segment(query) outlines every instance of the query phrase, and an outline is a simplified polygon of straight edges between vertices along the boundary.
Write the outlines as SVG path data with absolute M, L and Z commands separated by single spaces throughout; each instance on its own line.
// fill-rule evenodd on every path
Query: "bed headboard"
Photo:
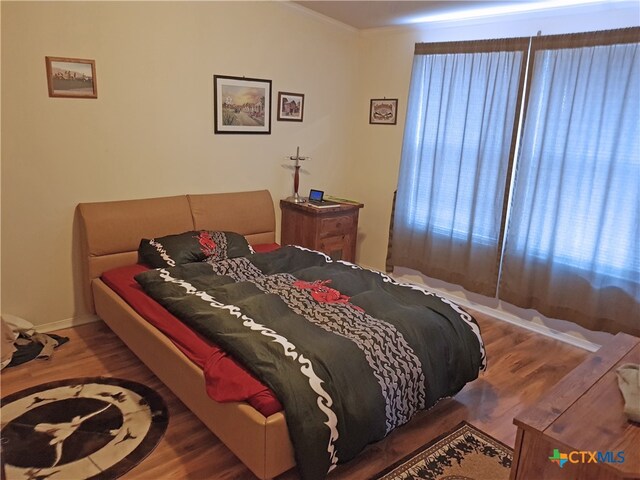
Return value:
M 80 222 L 83 271 L 87 304 L 94 310 L 90 284 L 92 280 L 99 277 L 105 270 L 136 263 L 139 243 L 142 238 L 151 238 L 193 230 L 216 230 L 233 231 L 246 236 L 250 244 L 275 243 L 275 213 L 272 198 L 268 190 L 246 192 L 190 195 L 145 199 L 91 203 L 82 203 L 77 206 Z

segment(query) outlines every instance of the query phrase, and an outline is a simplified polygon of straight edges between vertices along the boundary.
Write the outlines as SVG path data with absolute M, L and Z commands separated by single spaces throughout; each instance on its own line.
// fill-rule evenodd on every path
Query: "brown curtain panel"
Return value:
M 621 330 L 640 337 L 640 27 L 615 31 L 533 38 L 526 110 L 499 288 L 499 298 L 516 305 L 535 309 L 548 316 L 573 321 L 590 329 L 615 333 Z
M 394 216 L 396 201 L 397 191 L 394 191 L 392 203 L 392 207 L 390 221 L 388 241 L 387 254 L 385 266 L 385 271 L 392 274 L 394 265 L 393 267 L 391 252 L 392 252 L 393 236 Z
M 515 146 L 515 135 L 522 92 L 526 52 L 530 40 L 522 38 L 471 42 L 416 44 L 410 89 L 393 226 L 390 265 L 412 268 L 430 276 L 461 285 L 470 290 L 490 296 L 495 296 L 507 198 L 505 192 L 510 180 L 510 168 Z

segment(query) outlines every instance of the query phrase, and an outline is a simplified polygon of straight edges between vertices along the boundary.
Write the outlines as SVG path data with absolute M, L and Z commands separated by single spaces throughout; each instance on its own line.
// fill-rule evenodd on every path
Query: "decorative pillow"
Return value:
M 253 252 L 244 236 L 234 232 L 208 231 L 192 231 L 151 239 L 142 239 L 138 251 L 138 261 L 153 268 L 168 267 L 194 262 L 217 261 L 246 255 Z

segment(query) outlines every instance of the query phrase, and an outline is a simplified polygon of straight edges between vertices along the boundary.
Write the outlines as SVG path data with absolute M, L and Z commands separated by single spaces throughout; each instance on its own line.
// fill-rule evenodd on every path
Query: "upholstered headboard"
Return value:
M 81 235 L 83 271 L 85 279 L 85 296 L 89 307 L 93 308 L 90 283 L 104 272 L 110 269 L 136 263 L 138 246 L 142 238 L 151 238 L 193 230 L 214 230 L 233 231 L 246 236 L 250 244 L 275 243 L 275 214 L 272 198 L 268 190 L 246 192 L 190 195 L 133 200 L 91 203 L 82 203 L 78 205 Z

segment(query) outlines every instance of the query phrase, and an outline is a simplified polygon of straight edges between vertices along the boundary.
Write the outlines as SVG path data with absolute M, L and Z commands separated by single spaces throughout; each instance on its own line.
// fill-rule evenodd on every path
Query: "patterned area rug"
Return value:
M 164 400 L 154 391 L 142 384 L 114 378 L 93 377 L 71 379 L 39 385 L 8 396 L 1 400 L 1 422 L 2 461 L 7 480 L 18 479 L 110 479 L 119 477 L 143 460 L 156 446 L 166 430 L 168 423 L 168 412 Z
M 409 480 L 418 479 L 441 480 L 509 480 L 513 451 L 500 442 L 485 434 L 466 422 L 463 422 L 453 430 L 435 439 L 374 477 L 377 480 Z

